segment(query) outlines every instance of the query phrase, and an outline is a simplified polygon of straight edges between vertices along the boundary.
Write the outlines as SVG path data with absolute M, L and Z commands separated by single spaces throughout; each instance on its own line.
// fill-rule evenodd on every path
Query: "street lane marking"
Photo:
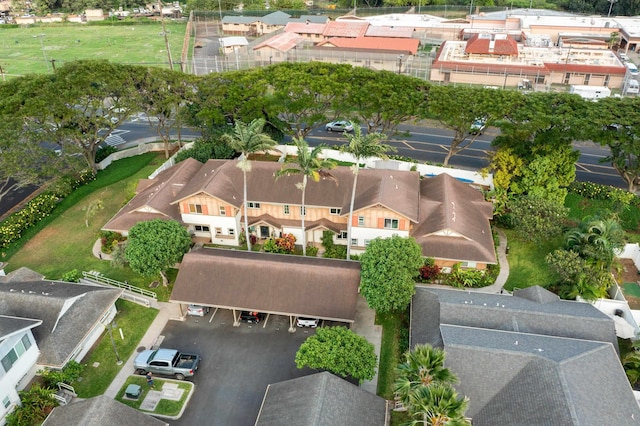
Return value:
M 412 150 L 416 150 L 416 148 L 415 148 L 411 145 L 405 140 L 400 140 L 402 141 L 398 141 L 403 144 Z

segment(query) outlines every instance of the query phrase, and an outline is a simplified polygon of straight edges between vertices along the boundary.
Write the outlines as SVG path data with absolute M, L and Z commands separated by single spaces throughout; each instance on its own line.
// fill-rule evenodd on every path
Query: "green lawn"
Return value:
M 565 206 L 569 208 L 569 217 L 577 221 L 587 216 L 593 216 L 603 210 L 608 210 L 614 212 L 618 211 L 622 227 L 628 233 L 632 234 L 634 238 L 638 239 L 638 235 L 640 222 L 640 209 L 638 205 L 619 206 L 615 205 L 611 200 L 601 200 L 587 199 L 577 194 L 569 192 L 565 200 Z
M 540 243 L 525 242 L 518 238 L 516 232 L 512 230 L 505 230 L 508 242 L 509 249 L 508 260 L 510 273 L 505 287 L 508 291 L 517 288 L 523 288 L 535 285 L 545 286 L 556 282 L 556 276 L 550 269 L 546 263 L 545 258 L 548 253 L 560 247 L 562 243 L 562 236 Z
M 404 314 L 392 313 L 387 314 L 376 314 L 376 323 L 383 326 L 383 331 L 379 364 L 378 375 L 377 394 L 387 399 L 393 399 L 393 387 L 395 379 L 395 369 L 399 363 L 402 354 L 409 342 L 403 342 L 403 336 L 408 338 L 408 325 L 404 322 L 405 318 Z
M 57 67 L 67 61 L 86 59 L 104 59 L 114 62 L 133 64 L 147 64 L 157 66 L 168 67 L 168 57 L 160 22 L 145 24 L 131 20 L 130 24 L 121 25 L 43 24 L 32 25 L 16 28 L 0 25 L 0 63 L 9 77 L 33 73 L 52 72 L 51 59 L 55 59 Z M 167 20 L 166 26 L 171 53 L 174 61 L 179 61 L 186 28 L 186 22 L 175 22 Z
M 100 228 L 133 196 L 139 179 L 148 177 L 163 161 L 162 155 L 150 153 L 121 160 L 99 174 L 95 181 L 76 190 L 58 206 L 52 215 L 36 228 L 29 231 L 21 241 L 23 246 L 12 255 L 8 256 L 7 272 L 25 266 L 45 275 L 48 279 L 60 279 L 63 274 L 72 270 L 85 271 L 96 270 L 108 277 L 147 289 L 151 282 L 160 280 L 159 277 L 143 277 L 135 273 L 129 268 L 112 268 L 109 261 L 96 259 L 92 253 L 92 247 L 97 239 Z M 159 301 L 167 301 L 170 293 L 170 287 L 165 288 L 160 285 L 156 290 Z M 95 215 L 87 217 L 87 208 L 99 202 L 102 206 Z
M 83 361 L 85 367 L 80 380 L 72 384 L 80 398 L 87 398 L 103 394 L 124 365 L 118 365 L 115 353 L 108 332 L 105 332 L 88 355 Z M 116 304 L 118 311 L 115 320 L 117 326 L 113 331 L 113 337 L 120 359 L 126 361 L 138 346 L 140 341 L 155 318 L 159 311 L 141 306 L 128 301 L 118 300 Z M 118 329 L 122 329 L 124 340 L 120 336 Z M 100 365 L 93 367 L 96 362 Z
M 155 409 L 152 413 L 167 416 L 177 416 L 186 402 L 189 395 L 194 390 L 194 385 L 188 381 L 177 382 L 174 380 L 165 380 L 154 377 L 154 390 L 161 390 L 164 383 L 177 383 L 179 389 L 183 389 L 185 391 L 179 401 L 161 399 Z M 146 382 L 146 378 L 142 376 L 130 376 L 118 393 L 116 399 L 124 404 L 136 409 L 139 409 L 144 399 L 149 392 L 149 388 Z M 141 386 L 142 392 L 140 396 L 137 400 L 132 400 L 124 397 L 125 391 L 129 384 L 136 384 Z

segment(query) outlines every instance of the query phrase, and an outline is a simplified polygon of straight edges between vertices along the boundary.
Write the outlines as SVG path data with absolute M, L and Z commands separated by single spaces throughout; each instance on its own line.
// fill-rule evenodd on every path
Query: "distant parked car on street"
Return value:
M 482 135 L 486 126 L 486 118 L 477 118 L 471 126 L 469 133 L 475 135 L 477 134 Z
M 352 132 L 354 128 L 352 122 L 343 120 L 340 120 L 336 121 L 330 122 L 325 125 L 325 130 L 326 130 L 330 132 L 334 131 L 345 132 Z
M 205 315 L 209 312 L 210 308 L 210 307 L 203 306 L 199 305 L 191 304 L 187 306 L 187 315 L 192 316 L 199 316 L 201 317 Z
M 318 318 L 298 317 L 296 322 L 296 326 L 299 327 L 305 327 L 316 328 L 319 324 L 320 320 Z

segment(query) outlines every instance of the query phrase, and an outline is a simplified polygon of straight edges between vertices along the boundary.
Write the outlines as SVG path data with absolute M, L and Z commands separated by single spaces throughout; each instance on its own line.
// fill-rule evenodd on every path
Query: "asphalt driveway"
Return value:
M 161 346 L 200 354 L 202 359 L 198 372 L 192 380 L 196 385 L 195 392 L 182 418 L 175 421 L 168 421 L 172 425 L 211 425 L 242 426 L 254 424 L 268 384 L 286 380 L 314 373 L 311 369 L 298 370 L 293 359 L 301 343 L 315 331 L 308 329 L 299 329 L 294 333 L 288 333 L 288 317 L 270 316 L 264 329 L 262 323 L 257 325 L 242 323 L 240 327 L 232 327 L 232 312 L 220 309 L 209 323 L 213 310 L 203 318 L 188 317 L 185 322 L 169 321 L 162 333 L 164 339 Z

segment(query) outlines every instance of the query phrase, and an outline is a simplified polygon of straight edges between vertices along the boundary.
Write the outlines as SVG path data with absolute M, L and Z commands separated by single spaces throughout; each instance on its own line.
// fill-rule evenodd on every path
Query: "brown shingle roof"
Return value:
M 419 174 L 415 172 L 375 169 L 361 169 L 359 174 L 354 211 L 371 206 L 382 205 L 416 222 L 418 217 Z M 205 193 L 240 208 L 243 202 L 242 171 L 236 167 L 237 161 L 209 160 L 178 195 L 174 203 L 200 193 Z M 247 176 L 249 201 L 295 205 L 301 205 L 301 192 L 295 187 L 301 180 L 301 175 L 283 176 L 276 180 L 275 175 L 282 165 L 278 163 L 253 161 L 251 171 Z M 307 206 L 320 206 L 340 208 L 343 215 L 348 214 L 353 175 L 349 167 L 337 167 L 331 170 L 331 174 L 335 176 L 337 183 L 330 179 L 311 182 L 307 185 L 305 202 Z
M 496 259 L 492 235 L 489 221 L 492 216 L 492 204 L 485 201 L 481 192 L 447 174 L 443 174 L 421 181 L 420 214 L 420 224 L 413 229 L 411 234 L 422 247 L 424 256 L 444 259 L 490 263 L 496 263 Z
M 170 298 L 171 302 L 203 304 L 216 307 L 320 318 L 346 322 L 354 322 L 360 279 L 360 266 L 358 262 L 286 255 L 280 255 L 232 250 L 202 249 L 185 255 Z
M 102 229 L 118 232 L 125 232 L 139 222 L 155 219 L 175 220 L 181 222 L 180 211 L 170 204 L 176 196 L 191 179 L 194 174 L 201 168 L 202 164 L 194 159 L 190 158 L 174 166 L 161 172 L 153 179 L 141 181 L 138 186 L 140 192 L 121 209 Z

